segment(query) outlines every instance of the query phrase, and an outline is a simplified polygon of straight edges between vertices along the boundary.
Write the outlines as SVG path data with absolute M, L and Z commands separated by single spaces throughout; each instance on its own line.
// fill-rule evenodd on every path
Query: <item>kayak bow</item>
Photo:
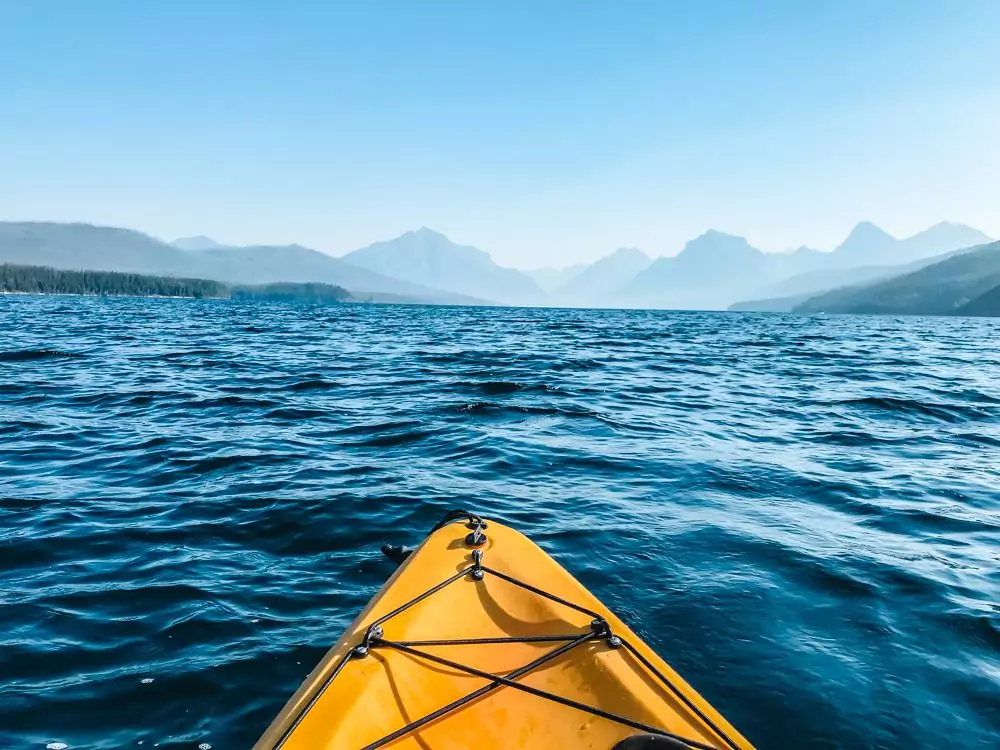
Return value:
M 465 512 L 451 513 L 400 566 L 309 676 L 259 740 L 253 750 L 342 750 L 470 748 L 562 748 L 602 750 L 650 748 L 752 750 L 752 746 L 668 665 L 584 587 L 536 545 L 513 529 Z

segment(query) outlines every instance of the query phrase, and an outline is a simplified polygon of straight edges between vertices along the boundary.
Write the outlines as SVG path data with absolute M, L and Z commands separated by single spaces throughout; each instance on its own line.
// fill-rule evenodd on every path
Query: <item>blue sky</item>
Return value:
M 591 260 L 621 245 L 636 245 L 655 255 L 676 253 L 686 240 L 711 227 L 745 236 L 765 251 L 806 244 L 828 250 L 863 218 L 902 236 L 944 219 L 966 222 L 1000 238 L 1000 1 L 978 0 L 550 2 L 257 2 L 0 0 L 0 219 L 80 220 L 139 228 L 161 237 L 204 233 L 230 243 L 299 242 L 336 254 L 425 225 L 491 252 L 499 262 L 524 267 Z

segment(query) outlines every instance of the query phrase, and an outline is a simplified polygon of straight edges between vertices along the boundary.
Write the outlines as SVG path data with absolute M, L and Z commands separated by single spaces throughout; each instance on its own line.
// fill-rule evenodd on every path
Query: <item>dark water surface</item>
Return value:
M 416 542 L 448 507 L 469 506 L 519 526 L 591 588 L 761 748 L 996 748 L 1000 718 L 1000 324 L 983 320 L 368 306 L 306 307 L 231 302 L 0 296 L 0 697 L 0 747 L 149 748 L 246 749 L 392 569 L 377 550 L 382 541 Z

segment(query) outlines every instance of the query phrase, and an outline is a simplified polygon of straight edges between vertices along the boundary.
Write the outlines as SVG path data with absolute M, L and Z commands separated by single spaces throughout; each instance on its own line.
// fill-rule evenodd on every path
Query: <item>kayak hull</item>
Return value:
M 752 748 L 730 724 L 588 590 L 531 541 L 511 528 L 490 521 L 476 554 L 466 524 L 451 523 L 435 531 L 403 563 L 320 662 L 257 743 L 254 750 L 323 750 L 382 747 L 404 750 L 434 748 L 564 748 L 606 750 L 645 727 L 691 740 L 694 747 Z M 375 630 L 371 626 L 397 610 Z M 603 716 L 580 709 L 589 706 Z M 400 731 L 423 720 L 416 729 Z M 446 640 L 477 641 L 441 644 Z M 543 695 L 558 696 L 562 704 Z

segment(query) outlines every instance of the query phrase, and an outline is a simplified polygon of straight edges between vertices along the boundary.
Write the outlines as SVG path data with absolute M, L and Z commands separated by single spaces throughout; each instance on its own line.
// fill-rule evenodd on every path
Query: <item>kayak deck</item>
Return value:
M 309 676 L 255 746 L 256 750 L 477 748 L 563 748 L 609 750 L 624 739 L 647 731 L 683 740 L 677 747 L 748 749 L 752 746 L 716 711 L 608 609 L 548 555 L 517 531 L 491 521 L 483 529 L 472 523 L 451 523 L 433 532 L 399 568 Z

